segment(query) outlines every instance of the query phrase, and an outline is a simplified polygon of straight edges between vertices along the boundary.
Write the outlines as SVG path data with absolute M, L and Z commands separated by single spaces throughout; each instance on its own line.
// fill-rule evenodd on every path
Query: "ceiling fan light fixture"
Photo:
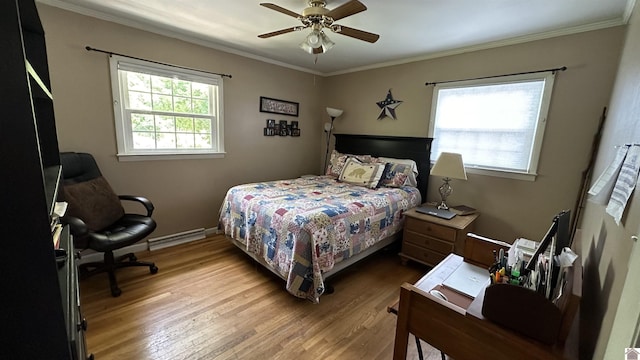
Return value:
M 307 37 L 306 40 L 307 44 L 313 48 L 318 48 L 322 45 L 321 32 L 317 30 L 313 30 Z
M 304 51 L 310 54 L 313 54 L 314 52 L 314 48 L 308 44 L 307 40 L 305 39 L 306 40 L 299 44 L 299 47 Z
M 302 50 L 310 54 L 315 54 L 319 53 L 319 49 L 322 49 L 321 53 L 325 52 L 332 48 L 336 44 L 330 40 L 324 32 L 320 30 L 314 29 L 305 39 L 299 46 Z
M 320 36 L 322 44 L 323 53 L 329 50 L 335 46 L 335 43 L 329 39 L 329 38 L 325 33 L 321 31 L 320 34 Z

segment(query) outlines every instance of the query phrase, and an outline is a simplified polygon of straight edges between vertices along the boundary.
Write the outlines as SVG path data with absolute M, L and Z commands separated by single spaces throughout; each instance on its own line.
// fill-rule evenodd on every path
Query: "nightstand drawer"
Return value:
M 416 233 L 410 230 L 405 230 L 403 234 L 403 242 L 418 246 L 427 249 L 434 250 L 441 253 L 446 254 L 454 251 L 454 244 L 455 243 L 436 239 L 431 237 Z
M 422 221 L 418 219 L 411 217 L 406 217 L 405 230 L 411 231 L 430 236 L 453 242 L 455 242 L 456 238 L 456 230 L 452 228 L 428 222 Z
M 434 266 L 443 260 L 448 254 L 444 254 L 407 243 L 403 242 L 402 247 L 402 255 L 409 257 L 432 266 Z

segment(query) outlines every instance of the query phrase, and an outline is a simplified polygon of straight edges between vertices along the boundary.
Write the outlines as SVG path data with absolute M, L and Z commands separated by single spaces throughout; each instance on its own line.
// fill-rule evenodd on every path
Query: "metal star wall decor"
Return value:
M 381 110 L 381 111 L 377 119 L 380 120 L 388 116 L 395 120 L 396 118 L 395 108 L 400 105 L 403 101 L 394 100 L 390 88 L 385 99 L 377 103 Z

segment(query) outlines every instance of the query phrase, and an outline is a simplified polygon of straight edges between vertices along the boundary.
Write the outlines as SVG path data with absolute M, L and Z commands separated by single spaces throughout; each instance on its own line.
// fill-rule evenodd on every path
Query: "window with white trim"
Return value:
M 434 88 L 432 110 L 429 129 L 429 136 L 434 138 L 432 146 L 431 160 L 435 161 L 441 152 L 452 152 L 462 154 L 466 169 L 482 173 L 501 176 L 529 179 L 533 180 L 536 174 L 553 84 L 554 76 L 552 72 L 508 76 L 507 77 L 438 84 Z
M 110 60 L 117 143 L 119 156 L 178 155 L 215 155 L 224 153 L 222 97 L 223 82 L 222 77 L 218 75 L 128 58 L 113 55 Z

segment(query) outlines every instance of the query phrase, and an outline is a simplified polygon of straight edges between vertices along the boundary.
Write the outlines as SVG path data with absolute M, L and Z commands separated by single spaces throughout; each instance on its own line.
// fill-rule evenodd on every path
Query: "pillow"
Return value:
M 389 163 L 404 164 L 410 166 L 412 170 L 408 175 L 405 185 L 408 185 L 413 187 L 417 187 L 417 178 L 418 172 L 417 165 L 415 161 L 411 159 L 401 159 L 382 157 L 380 157 L 376 160 L 382 163 Z
M 411 166 L 406 164 L 392 163 L 387 163 L 380 181 L 379 186 L 392 187 L 400 187 L 406 184 L 407 180 L 413 173 Z
M 124 210 L 118 197 L 114 192 L 104 177 L 101 176 L 88 181 L 72 184 L 65 185 L 63 189 L 66 203 L 68 202 L 67 214 L 80 219 L 84 221 L 89 229 L 93 231 L 99 231 L 111 225 L 118 220 L 124 215 Z
M 332 152 L 330 159 L 329 164 L 326 170 L 326 175 L 332 176 L 338 178 L 342 172 L 348 158 L 353 157 L 365 163 L 371 162 L 372 157 L 369 155 L 360 155 L 344 154 L 339 152 L 334 149 Z
M 382 164 L 368 163 L 363 163 L 355 158 L 350 158 L 346 161 L 338 180 L 344 182 L 369 188 L 377 188 L 385 168 Z

